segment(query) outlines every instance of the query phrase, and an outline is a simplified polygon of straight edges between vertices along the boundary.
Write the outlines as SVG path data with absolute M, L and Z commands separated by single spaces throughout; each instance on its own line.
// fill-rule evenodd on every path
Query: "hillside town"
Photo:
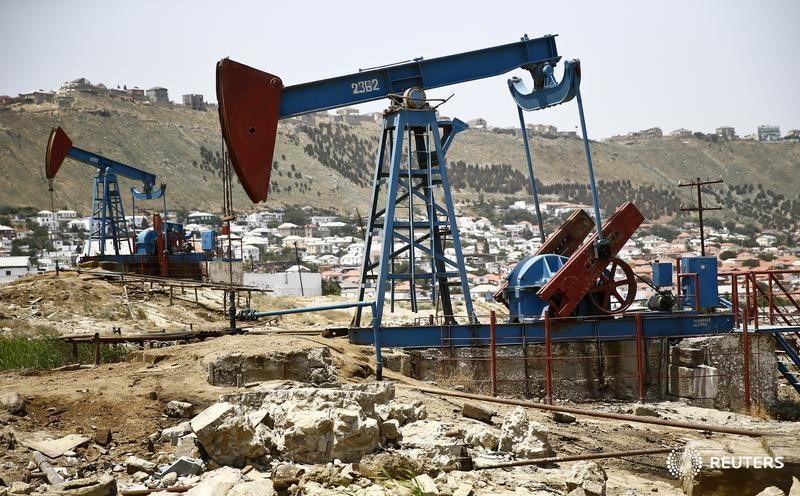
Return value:
M 306 296 L 329 294 L 357 297 L 365 245 L 359 219 L 317 213 L 308 207 L 278 210 L 263 210 L 244 215 L 230 225 L 230 236 L 217 236 L 217 258 L 228 252 L 244 267 L 243 283 L 273 290 L 276 294 Z M 82 257 L 93 255 L 87 242 L 92 220 L 72 210 L 42 211 L 30 216 L 18 214 L 0 216 L 0 283 L 6 283 L 28 274 L 54 270 L 57 262 L 61 268 L 77 266 Z M 541 246 L 537 228 L 529 219 L 507 224 L 497 224 L 484 217 L 460 215 L 458 221 L 470 290 L 474 298 L 489 301 L 516 264 Z M 800 269 L 800 247 L 783 245 L 785 234 L 769 231 L 744 233 L 745 226 L 707 218 L 704 232 L 706 253 L 720 258 L 720 273 L 754 270 Z M 688 218 L 673 230 L 645 223 L 619 253 L 619 257 L 629 262 L 635 273 L 641 277 L 637 289 L 637 300 L 646 301 L 654 292 L 647 282 L 653 260 L 675 262 L 677 258 L 700 255 L 701 241 L 697 224 Z M 220 216 L 207 212 L 167 211 L 169 222 L 180 221 L 191 238 L 194 250 L 200 250 L 204 232 L 219 231 L 223 223 Z M 546 200 L 540 206 L 543 218 L 554 225 L 578 208 L 591 214 L 591 206 Z M 511 217 L 532 217 L 536 211 L 531 203 L 520 199 L 504 210 Z M 131 236 L 150 226 L 147 215 L 126 216 Z M 381 252 L 381 243 L 373 243 L 370 250 L 370 261 L 376 261 Z M 790 275 L 783 281 L 793 288 L 800 288 L 800 276 Z M 399 298 L 409 289 L 409 282 L 399 282 L 394 289 Z M 454 256 L 453 248 L 448 248 L 445 255 Z M 800 238 L 799 231 L 789 235 L 794 239 Z

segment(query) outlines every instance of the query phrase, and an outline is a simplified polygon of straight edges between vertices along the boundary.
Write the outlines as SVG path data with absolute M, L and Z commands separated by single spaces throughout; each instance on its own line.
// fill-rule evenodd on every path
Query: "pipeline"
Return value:
M 775 433 L 714 425 L 698 422 L 678 421 L 632 415 L 598 411 L 566 406 L 551 405 L 529 401 L 493 397 L 431 388 L 401 385 L 420 392 L 453 397 L 457 397 L 479 401 L 533 408 L 549 411 L 554 411 L 599 418 L 658 425 L 693 430 L 697 430 L 754 437 L 775 435 Z
M 643 449 L 622 451 L 594 453 L 576 455 L 558 456 L 533 459 L 527 459 L 504 462 L 488 465 L 476 465 L 472 470 L 480 470 L 506 468 L 521 466 L 553 464 L 563 462 L 615 458 L 621 458 L 635 456 L 670 453 L 674 448 L 652 448 L 650 449 Z

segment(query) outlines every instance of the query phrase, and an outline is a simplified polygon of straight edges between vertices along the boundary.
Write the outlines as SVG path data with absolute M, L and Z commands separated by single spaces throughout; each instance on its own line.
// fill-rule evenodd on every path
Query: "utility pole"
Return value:
M 705 256 L 704 224 L 703 219 L 703 212 L 707 210 L 721 210 L 721 207 L 704 207 L 702 201 L 702 186 L 712 184 L 722 183 L 723 179 L 702 181 L 699 177 L 697 179 L 687 183 L 681 181 L 678 186 L 681 187 L 697 187 L 697 207 L 681 207 L 681 211 L 697 211 L 699 216 L 700 235 L 701 245 L 701 256 Z
M 302 279 L 302 270 L 301 260 L 299 254 L 298 245 L 295 240 L 294 246 L 298 271 L 298 275 L 301 293 L 301 296 L 304 296 L 304 291 Z

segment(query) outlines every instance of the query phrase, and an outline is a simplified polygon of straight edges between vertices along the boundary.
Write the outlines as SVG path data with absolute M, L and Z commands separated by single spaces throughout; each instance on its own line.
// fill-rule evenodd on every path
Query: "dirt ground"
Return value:
M 110 429 L 113 443 L 103 449 L 94 444 L 75 450 L 90 460 L 98 471 L 120 463 L 130 454 L 151 458 L 175 449 L 171 445 L 150 441 L 149 436 L 179 422 L 163 415 L 165 402 L 176 400 L 191 402 L 197 411 L 218 400 L 221 395 L 242 389 L 209 385 L 205 359 L 213 355 L 329 347 L 340 382 L 374 382 L 373 349 L 350 344 L 345 338 L 281 334 L 292 329 L 319 329 L 331 325 L 345 325 L 350 312 L 328 312 L 323 315 L 304 315 L 256 325 L 261 335 L 226 336 L 195 343 L 144 350 L 131 354 L 126 362 L 67 371 L 21 370 L 0 372 L 0 394 L 15 391 L 24 397 L 28 414 L 21 417 L 0 412 L 0 479 L 9 483 L 23 478 L 32 453 L 11 438 L 43 431 L 54 438 L 76 433 L 93 437 L 97 430 Z M 109 332 L 114 325 L 136 332 L 158 332 L 162 329 L 219 328 L 225 324 L 219 292 L 200 290 L 196 304 L 193 289 L 183 293 L 169 305 L 168 290 L 134 282 L 125 286 L 87 275 L 70 274 L 33 276 L 0 288 L 0 325 L 4 334 Z M 553 448 L 558 455 L 677 446 L 687 440 L 718 436 L 704 432 L 583 417 L 573 424 L 557 424 L 548 413 L 530 409 L 529 416 L 547 426 Z M 665 466 L 666 454 L 600 461 L 608 474 L 608 495 L 621 495 L 632 489 L 641 493 L 682 494 L 678 481 L 671 477 Z M 769 431 L 795 437 L 800 433 L 800 424 L 749 417 L 737 414 L 687 406 L 676 402 L 649 404 L 663 418 L 691 420 Z M 412 388 L 429 385 L 386 370 L 386 380 L 395 381 L 398 398 L 412 402 L 421 399 L 427 407 L 429 417 L 457 425 L 463 400 L 429 395 Z M 547 479 L 555 468 L 528 467 L 497 472 Z M 584 404 L 580 407 L 628 413 L 635 405 L 621 402 Z M 270 304 L 301 306 L 320 302 L 273 299 Z M 484 404 L 502 415 L 514 409 L 510 405 Z M 257 298 L 262 309 L 267 305 L 268 295 Z M 479 474 L 475 477 L 498 478 L 501 474 Z

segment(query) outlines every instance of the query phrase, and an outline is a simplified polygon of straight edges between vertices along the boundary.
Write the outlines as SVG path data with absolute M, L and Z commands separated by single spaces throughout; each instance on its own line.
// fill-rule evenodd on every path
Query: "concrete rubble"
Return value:
M 511 414 L 504 419 L 501 428 L 499 447 L 502 451 L 511 452 L 523 458 L 535 458 L 552 456 L 554 453 L 548 442 L 548 431 L 542 424 L 528 419 L 526 412 L 523 408 L 517 407 Z
M 0 409 L 14 415 L 25 415 L 26 407 L 24 400 L 18 392 L 10 392 L 5 394 L 0 395 Z
M 263 365 L 262 351 L 253 350 L 226 356 L 216 354 L 204 356 L 202 374 L 208 373 L 209 382 L 246 387 L 225 388 L 225 394 L 199 380 L 213 394 L 199 397 L 177 392 L 170 395 L 151 385 L 145 391 L 158 392 L 147 404 L 157 419 L 135 442 L 124 438 L 123 428 L 108 424 L 85 422 L 80 429 L 60 438 L 42 430 L 39 436 L 20 436 L 19 443 L 50 450 L 52 466 L 68 483 L 52 486 L 35 477 L 7 488 L 0 482 L 0 495 L 27 494 L 102 496 L 127 492 L 171 496 L 180 491 L 193 496 L 304 495 L 346 494 L 364 496 L 425 494 L 446 496 L 505 495 L 514 494 L 588 496 L 648 494 L 658 488 L 626 488 L 613 468 L 589 461 L 495 469 L 489 467 L 506 462 L 607 450 L 612 446 L 589 445 L 574 432 L 598 429 L 597 436 L 614 436 L 631 425 L 599 422 L 595 419 L 556 412 L 542 414 L 533 410 L 478 401 L 445 400 L 388 382 L 340 383 L 329 348 L 312 352 L 281 351 L 282 365 Z M 725 487 L 711 471 L 702 471 L 691 485 L 684 485 L 687 495 L 715 494 L 699 490 L 707 487 L 745 488 L 763 496 L 790 494 L 791 477 L 777 480 L 769 474 L 740 474 L 746 479 Z M 714 437 L 691 446 L 706 455 L 716 451 L 745 451 L 784 457 L 793 468 L 800 448 L 791 437 L 775 435 L 733 446 L 723 445 Z M 672 419 L 680 406 L 611 404 L 607 410 Z M 674 353 L 676 366 L 695 369 L 704 365 L 708 355 L 689 348 Z M 661 442 L 656 434 L 644 436 L 638 428 L 629 439 L 635 439 L 636 447 Z M 0 410 L 3 422 L 19 422 L 23 417 Z M 44 409 L 28 396 L 28 408 L 33 416 Z M 680 482 L 672 479 L 657 487 L 673 489 Z M 6 437 L 0 429 L 0 465 Z

